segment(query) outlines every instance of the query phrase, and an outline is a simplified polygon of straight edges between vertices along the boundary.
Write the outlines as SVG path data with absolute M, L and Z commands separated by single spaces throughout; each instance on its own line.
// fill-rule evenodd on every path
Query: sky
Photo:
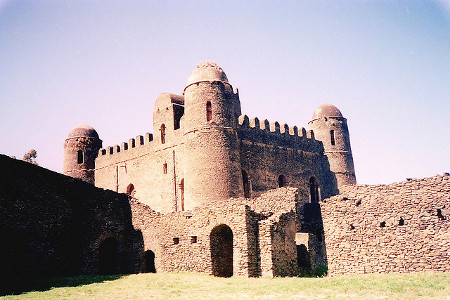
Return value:
M 361 184 L 384 184 L 450 172 L 450 0 L 434 1 L 211 1 L 46 0 L 0 0 L 0 153 L 21 158 L 30 149 L 36 149 L 38 165 L 62 173 L 64 140 L 73 128 L 83 123 L 93 126 L 99 134 L 105 148 L 152 131 L 153 104 L 160 93 L 167 92 L 181 94 L 190 74 L 197 64 L 207 61 L 215 62 L 223 68 L 231 84 L 239 90 L 243 114 L 306 128 L 316 108 L 323 103 L 331 103 L 337 106 L 348 121 L 357 180 Z

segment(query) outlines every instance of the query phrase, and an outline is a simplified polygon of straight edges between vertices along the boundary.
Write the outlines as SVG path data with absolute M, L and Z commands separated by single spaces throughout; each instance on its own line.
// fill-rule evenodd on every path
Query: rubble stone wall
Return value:
M 408 181 L 386 185 L 365 185 L 345 186 L 340 195 L 329 198 L 321 204 L 327 254 L 329 274 L 409 272 L 430 271 L 449 272 L 450 266 L 450 176 L 446 175 L 420 179 L 412 179 Z
M 142 263 L 141 253 L 143 248 L 142 235 L 133 228 L 131 220 L 131 211 L 127 196 L 99 189 L 84 181 L 53 172 L 32 164 L 0 155 L 0 263 L 3 273 L 7 275 L 7 280 L 0 282 L 0 291 L 19 289 L 30 278 L 52 276 L 99 273 L 99 246 L 108 237 L 114 238 L 119 246 L 116 263 L 117 267 L 115 271 L 125 273 L 140 272 Z

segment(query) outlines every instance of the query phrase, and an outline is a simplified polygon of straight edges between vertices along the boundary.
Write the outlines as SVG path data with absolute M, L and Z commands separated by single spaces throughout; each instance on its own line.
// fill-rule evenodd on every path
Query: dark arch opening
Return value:
M 166 129 L 165 124 L 162 124 L 160 128 L 160 134 L 161 140 L 161 144 L 164 144 L 166 140 L 165 141 Z
M 126 193 L 126 194 L 131 196 L 134 197 L 135 195 L 135 191 L 136 193 L 134 185 L 130 183 L 127 188 Z
M 106 239 L 100 244 L 99 251 L 99 268 L 100 274 L 115 274 L 119 273 L 118 254 L 119 247 L 118 243 L 115 238 L 110 237 Z
M 210 121 L 212 118 L 212 106 L 210 101 L 207 101 L 206 106 L 206 113 L 207 121 Z
M 77 155 L 77 162 L 78 164 L 82 164 L 84 161 L 84 155 L 82 150 L 78 150 Z
M 211 251 L 212 267 L 213 275 L 219 277 L 231 277 L 233 274 L 233 233 L 230 227 L 224 224 L 222 224 L 213 228 L 210 235 L 210 247 Z
M 250 184 L 248 175 L 246 171 L 242 170 L 243 185 L 244 195 L 245 198 L 249 198 L 250 196 Z
M 319 201 L 319 193 L 318 184 L 316 179 L 313 175 L 313 177 L 311 177 L 309 181 L 310 195 L 310 199 L 311 203 L 318 203 Z
M 310 274 L 311 272 L 311 260 L 310 253 L 307 248 L 305 244 L 301 244 L 296 246 L 297 250 L 297 263 L 299 268 L 300 274 L 304 275 L 306 274 Z
M 286 186 L 286 177 L 283 175 L 279 175 L 278 180 L 278 187 L 282 187 Z
M 144 256 L 145 268 L 145 272 L 150 273 L 156 273 L 155 262 L 155 255 L 153 251 L 151 250 L 146 250 Z

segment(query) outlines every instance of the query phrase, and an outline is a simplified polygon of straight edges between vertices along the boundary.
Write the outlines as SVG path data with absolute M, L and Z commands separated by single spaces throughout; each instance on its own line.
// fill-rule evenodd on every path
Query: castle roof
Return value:
M 89 125 L 85 124 L 81 124 L 73 129 L 69 134 L 68 138 L 84 137 L 95 138 L 99 139 L 99 136 L 95 129 Z
M 323 117 L 338 117 L 342 118 L 343 116 L 339 109 L 335 106 L 331 104 L 326 103 L 319 106 L 315 111 L 312 118 L 313 120 L 316 119 Z
M 211 62 L 204 62 L 206 63 L 199 64 L 193 71 L 189 77 L 187 82 L 187 86 L 200 82 L 205 81 L 213 82 L 214 81 L 220 81 L 228 83 L 228 79 L 225 73 L 222 68 L 215 63 Z

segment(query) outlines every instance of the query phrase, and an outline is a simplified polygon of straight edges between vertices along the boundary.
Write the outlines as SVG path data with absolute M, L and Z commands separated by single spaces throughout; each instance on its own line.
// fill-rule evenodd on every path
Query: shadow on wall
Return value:
M 87 274 L 136 273 L 142 270 L 143 243 L 142 232 L 134 230 L 131 219 L 131 211 L 128 196 L 99 189 L 88 183 L 21 161 L 0 154 L 0 265 L 4 279 L 0 280 L 0 294 L 17 293 L 29 290 L 29 284 L 39 278 L 43 287 L 48 286 L 45 282 L 45 278 L 72 276 Z M 84 279 L 62 279 L 61 284 L 75 280 L 73 284 L 78 285 L 80 280 L 110 280 L 116 277 L 88 277 Z M 106 239 L 112 235 L 117 239 Z

